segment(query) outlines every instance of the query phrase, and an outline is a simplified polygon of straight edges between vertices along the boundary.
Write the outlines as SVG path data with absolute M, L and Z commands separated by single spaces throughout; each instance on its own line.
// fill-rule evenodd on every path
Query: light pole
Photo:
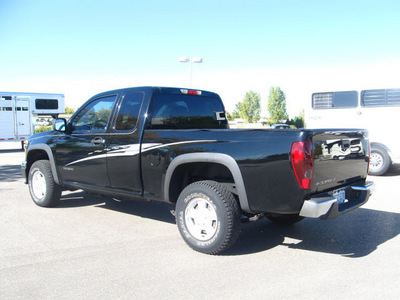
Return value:
M 200 57 L 196 57 L 190 58 L 182 56 L 183 57 L 179 57 L 179 62 L 183 62 L 184 63 L 189 62 L 189 87 L 192 87 L 192 63 L 202 63 L 203 61 L 204 60 Z

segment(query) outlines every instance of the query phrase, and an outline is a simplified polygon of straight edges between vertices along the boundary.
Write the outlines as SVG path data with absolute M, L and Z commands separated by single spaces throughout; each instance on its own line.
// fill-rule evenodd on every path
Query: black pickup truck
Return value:
M 22 164 L 22 172 L 33 200 L 37 205 L 46 207 L 55 206 L 60 200 L 62 190 L 82 189 L 89 192 L 111 196 L 117 199 L 141 199 L 166 203 L 172 206 L 180 233 L 188 245 L 198 251 L 216 255 L 232 246 L 239 236 L 242 221 L 266 217 L 275 222 L 289 224 L 297 222 L 305 217 L 329 219 L 345 213 L 366 203 L 373 190 L 374 184 L 366 181 L 369 163 L 369 143 L 366 130 L 356 129 L 342 130 L 328 129 L 324 130 L 230 129 L 225 114 L 223 103 L 218 95 L 210 92 L 186 89 L 157 87 L 136 87 L 105 92 L 90 98 L 69 120 L 55 119 L 54 130 L 33 135 L 26 143 L 26 159 Z

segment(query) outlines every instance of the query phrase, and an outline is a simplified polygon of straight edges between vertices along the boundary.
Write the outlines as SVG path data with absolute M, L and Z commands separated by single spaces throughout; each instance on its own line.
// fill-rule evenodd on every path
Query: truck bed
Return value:
M 210 157 L 215 153 L 223 153 L 233 158 L 237 163 L 243 178 L 249 204 L 249 210 L 253 212 L 276 213 L 299 213 L 305 198 L 359 181 L 366 180 L 368 164 L 368 141 L 365 130 L 308 130 L 304 129 L 294 130 L 244 129 L 207 129 L 202 130 L 144 130 L 143 145 L 158 143 L 162 146 L 142 152 L 142 171 L 144 190 L 147 197 L 156 200 L 162 200 L 164 196 L 162 187 L 165 182 L 165 173 L 161 170 L 167 170 L 171 162 L 181 154 L 190 153 L 209 153 Z M 296 178 L 291 161 L 291 150 L 292 144 L 297 141 L 311 141 L 313 145 L 313 158 L 314 164 L 311 188 L 305 190 L 300 187 Z M 151 166 L 155 156 L 159 157 L 161 161 L 158 167 Z

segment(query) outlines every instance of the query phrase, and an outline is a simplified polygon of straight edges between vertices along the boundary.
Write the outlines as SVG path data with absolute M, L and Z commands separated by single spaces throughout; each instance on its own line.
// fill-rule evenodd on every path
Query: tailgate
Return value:
M 358 129 L 350 130 L 336 129 L 334 130 L 330 129 L 328 130 L 313 130 L 313 136 L 312 138 L 314 150 L 314 173 L 311 190 L 312 193 L 317 193 L 335 188 L 356 182 L 361 179 L 366 178 L 368 169 L 369 159 L 369 144 L 367 131 Z

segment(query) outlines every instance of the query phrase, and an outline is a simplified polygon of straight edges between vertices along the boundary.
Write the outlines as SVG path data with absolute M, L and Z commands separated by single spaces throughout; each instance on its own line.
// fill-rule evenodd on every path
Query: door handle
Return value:
M 106 141 L 102 138 L 100 137 L 96 137 L 91 141 L 92 145 L 96 146 L 103 145 L 105 142 Z

